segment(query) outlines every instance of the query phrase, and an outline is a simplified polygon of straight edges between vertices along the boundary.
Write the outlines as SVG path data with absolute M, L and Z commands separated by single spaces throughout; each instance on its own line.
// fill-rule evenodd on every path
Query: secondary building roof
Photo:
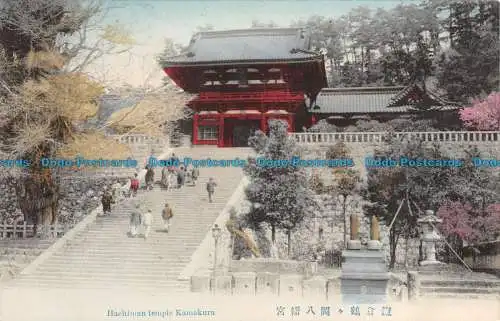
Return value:
M 325 88 L 318 94 L 315 105 L 311 110 L 312 113 L 323 114 L 359 114 L 382 113 L 403 113 L 420 111 L 424 110 L 441 111 L 458 109 L 460 106 L 444 100 L 419 84 L 415 82 L 408 86 L 378 87 L 329 88 Z
M 309 51 L 310 47 L 310 36 L 307 30 L 302 28 L 251 28 L 253 29 L 201 32 L 194 35 L 185 53 L 181 55 L 173 57 L 165 58 L 162 62 L 164 68 L 179 66 L 207 64 L 213 65 L 216 62 L 222 64 L 230 64 L 250 62 L 255 63 L 261 62 L 266 63 L 277 61 L 285 61 L 289 63 L 296 61 L 299 62 L 322 58 L 321 54 Z

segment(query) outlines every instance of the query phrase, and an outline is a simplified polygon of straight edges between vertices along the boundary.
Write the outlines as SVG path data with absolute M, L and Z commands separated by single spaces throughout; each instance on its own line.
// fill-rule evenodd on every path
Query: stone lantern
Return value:
M 441 240 L 441 238 L 438 233 L 435 227 L 437 224 L 442 222 L 442 220 L 438 218 L 432 210 L 425 211 L 425 215 L 417 220 L 421 227 L 423 232 L 422 237 L 422 244 L 424 255 L 424 260 L 419 263 L 423 266 L 429 265 L 444 264 L 436 259 L 436 243 Z

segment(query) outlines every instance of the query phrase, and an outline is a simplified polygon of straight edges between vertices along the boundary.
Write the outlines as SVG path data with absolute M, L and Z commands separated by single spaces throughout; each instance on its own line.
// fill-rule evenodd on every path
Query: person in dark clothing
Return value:
M 174 163 L 179 163 L 179 159 L 173 152 L 171 158 Z
M 165 167 L 162 169 L 161 176 L 161 186 L 166 189 L 168 189 L 168 177 L 169 173 L 167 167 Z
M 104 192 L 101 200 L 103 208 L 103 213 L 109 215 L 111 211 L 111 204 L 114 203 L 113 197 L 108 188 Z
M 186 171 L 184 167 L 181 166 L 178 171 L 177 173 L 178 187 L 179 188 L 181 188 L 184 184 L 186 175 Z
M 133 237 L 137 236 L 138 232 L 138 229 L 142 222 L 141 217 L 140 209 L 140 205 L 138 203 L 135 208 L 132 212 L 130 216 L 130 230 L 129 234 L 132 238 Z
M 213 178 L 209 178 L 209 180 L 207 183 L 206 187 L 208 194 L 209 202 L 212 203 L 213 201 L 213 195 L 215 191 L 215 188 L 217 185 L 214 179 Z
M 147 171 L 145 176 L 146 188 L 151 190 L 152 188 L 153 190 L 154 178 L 154 169 L 151 167 L 148 166 L 146 167 Z
M 196 185 L 197 180 L 199 176 L 199 169 L 196 167 L 195 166 L 192 170 L 191 175 L 193 181 L 193 185 Z

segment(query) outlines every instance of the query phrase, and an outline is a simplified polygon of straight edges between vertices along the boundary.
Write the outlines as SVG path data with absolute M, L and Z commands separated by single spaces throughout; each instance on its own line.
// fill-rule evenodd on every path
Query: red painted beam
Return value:
M 201 93 L 192 101 L 193 103 L 214 102 L 239 102 L 237 101 L 253 102 L 257 101 L 258 102 L 270 103 L 283 102 L 300 102 L 304 101 L 304 97 L 303 93 L 298 92 L 276 91 L 271 91 L 267 92 L 255 92 L 251 93 L 247 92 L 240 93 L 236 92 L 229 93 L 213 92 L 205 92 Z

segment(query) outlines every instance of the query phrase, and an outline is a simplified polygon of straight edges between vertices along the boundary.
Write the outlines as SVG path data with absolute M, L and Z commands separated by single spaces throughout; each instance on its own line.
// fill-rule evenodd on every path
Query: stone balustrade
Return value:
M 195 275 L 191 277 L 191 291 L 197 293 L 213 293 L 221 295 L 278 295 L 281 297 L 296 297 L 316 298 L 320 300 L 332 299 L 333 300 L 338 299 L 340 292 L 340 282 L 336 279 L 328 279 L 321 276 L 317 276 L 307 279 L 303 275 L 297 274 L 281 274 L 266 272 L 237 272 L 227 275 L 218 276 L 211 281 L 211 275 Z
M 381 143 L 385 141 L 390 137 L 400 140 L 407 138 L 417 138 L 424 141 L 433 142 L 500 142 L 500 131 L 440 131 L 438 132 L 352 132 L 320 133 L 291 133 L 290 136 L 294 138 L 297 143 L 302 144 L 334 144 L 340 141 L 352 143 Z
M 338 302 L 342 299 L 341 288 L 341 281 L 339 277 L 333 277 L 329 278 L 319 275 L 309 278 L 302 274 L 284 274 L 268 272 L 236 272 L 228 274 L 216 276 L 214 280 L 210 274 L 196 274 L 191 277 L 191 292 L 220 295 L 249 296 L 277 296 L 286 298 L 288 297 L 296 299 L 300 298 L 313 299 L 319 301 L 327 301 Z M 391 293 L 390 289 L 386 289 L 391 301 L 401 301 L 406 299 L 401 296 L 401 293 Z
M 109 135 L 117 141 L 121 143 L 129 145 L 152 144 L 159 144 L 163 145 L 167 144 L 167 141 L 165 137 L 155 137 L 146 135 L 138 134 L 129 134 L 125 135 Z

